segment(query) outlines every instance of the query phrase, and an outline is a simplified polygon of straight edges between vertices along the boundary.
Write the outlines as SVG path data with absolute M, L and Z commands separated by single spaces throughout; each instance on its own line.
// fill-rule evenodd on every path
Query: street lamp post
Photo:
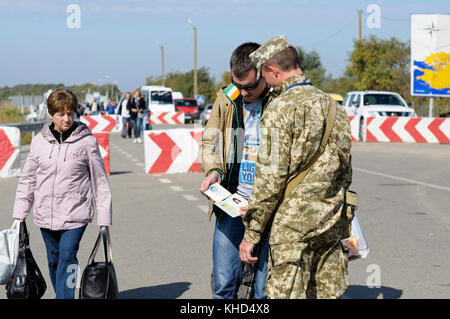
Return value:
M 193 72 L 194 80 L 194 98 L 198 97 L 197 96 L 197 54 L 197 27 L 193 25 L 191 20 L 192 19 L 188 18 L 188 23 L 193 27 L 194 31 L 194 74 Z
M 161 57 L 162 73 L 162 86 L 165 86 L 165 78 L 164 61 L 164 47 L 158 40 L 157 42 L 161 49 Z

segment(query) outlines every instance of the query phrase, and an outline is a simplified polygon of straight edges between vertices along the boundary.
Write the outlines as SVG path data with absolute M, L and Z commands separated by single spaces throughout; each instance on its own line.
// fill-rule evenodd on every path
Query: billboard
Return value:
M 450 97 L 450 14 L 412 14 L 410 19 L 411 45 L 411 95 L 417 96 L 446 97 Z

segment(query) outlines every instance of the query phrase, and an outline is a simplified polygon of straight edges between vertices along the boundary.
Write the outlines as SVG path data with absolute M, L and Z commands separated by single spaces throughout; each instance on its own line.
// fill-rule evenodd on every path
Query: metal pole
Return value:
M 431 97 L 429 103 L 429 115 L 427 116 L 432 117 L 433 117 L 433 111 L 434 99 L 435 98 Z
M 194 98 L 197 98 L 197 59 L 197 27 L 194 26 L 194 65 Z
M 165 86 L 165 77 L 164 60 L 164 46 L 161 45 L 161 55 L 162 71 L 162 86 Z
M 363 40 L 362 39 L 362 10 L 358 10 L 359 22 L 359 41 Z

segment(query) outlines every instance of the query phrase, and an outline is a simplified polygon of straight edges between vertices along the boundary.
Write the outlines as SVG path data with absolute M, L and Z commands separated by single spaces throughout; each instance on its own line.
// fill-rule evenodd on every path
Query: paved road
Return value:
M 355 143 L 353 147 L 353 188 L 361 195 L 358 215 L 371 250 L 369 258 L 352 262 L 349 267 L 351 287 L 346 295 L 352 298 L 450 298 L 449 258 L 450 254 L 450 145 Z M 123 139 L 117 134 L 111 134 L 111 172 L 110 181 L 113 193 L 113 225 L 111 229 L 113 256 L 118 278 L 121 298 L 210 298 L 211 240 L 214 224 L 206 219 L 207 202 L 197 191 L 203 176 L 199 173 L 164 175 L 147 175 L 144 171 L 144 144 L 133 144 L 131 140 Z M 17 179 L 1 179 L 0 184 L 0 224 L 2 229 L 9 227 Z M 37 227 L 31 224 L 30 217 L 31 248 L 50 286 L 43 298 L 55 298 L 48 276 L 44 245 Z M 87 229 L 78 254 L 81 269 L 85 266 L 98 231 L 95 221 Z M 0 287 L 0 298 L 5 298 L 4 289 Z M 22 153 L 24 159 L 27 154 L 25 149 Z

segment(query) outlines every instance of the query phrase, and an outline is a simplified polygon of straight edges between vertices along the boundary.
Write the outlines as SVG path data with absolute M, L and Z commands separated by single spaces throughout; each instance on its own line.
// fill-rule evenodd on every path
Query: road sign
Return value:
M 197 95 L 196 98 L 198 105 L 202 105 L 205 104 L 205 96 L 203 95 Z
M 422 96 L 432 96 L 450 97 L 450 77 L 448 76 L 450 67 L 450 48 L 448 44 L 448 40 L 450 36 L 450 15 L 446 14 L 412 14 L 411 20 L 411 95 Z

